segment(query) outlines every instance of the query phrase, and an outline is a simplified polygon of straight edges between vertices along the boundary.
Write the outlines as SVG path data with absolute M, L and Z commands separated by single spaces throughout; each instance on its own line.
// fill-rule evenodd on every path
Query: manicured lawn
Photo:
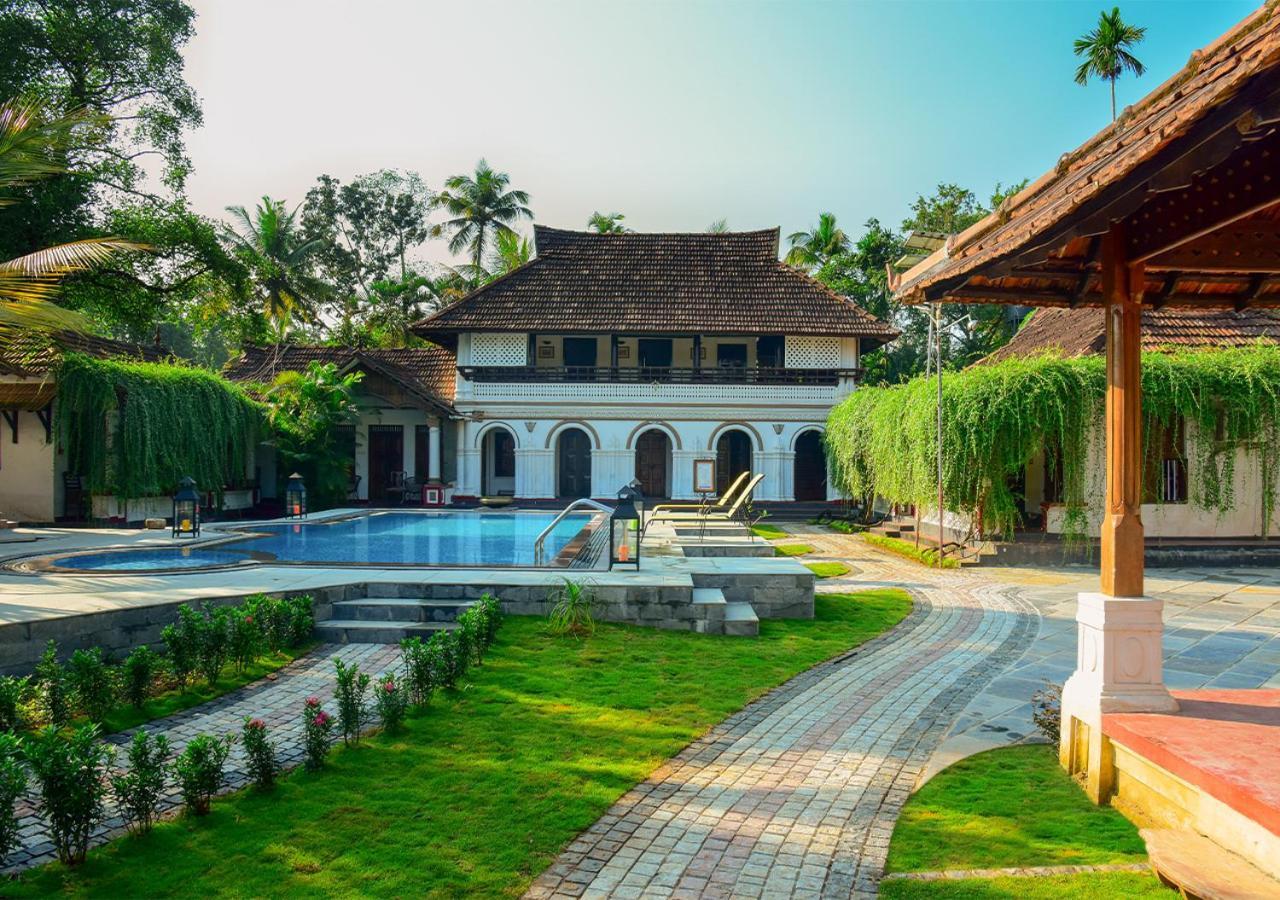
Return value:
M 898 590 L 817 597 L 814 621 L 762 621 L 759 639 L 712 637 L 605 624 L 588 640 L 549 637 L 540 618 L 509 617 L 484 665 L 467 676 L 468 683 L 410 719 L 404 733 L 373 738 L 356 750 L 336 751 L 326 772 L 287 776 L 271 797 L 245 792 L 217 802 L 207 820 L 166 822 L 148 837 L 123 839 L 94 852 L 78 872 L 51 865 L 6 888 L 18 896 L 48 896 L 55 892 L 104 896 L 241 896 L 354 895 L 455 897 L 518 895 L 574 835 L 597 819 L 620 795 L 713 724 L 786 679 L 893 626 L 910 611 L 910 599 Z
M 844 563 L 836 561 L 828 561 L 824 562 L 819 562 L 805 563 L 804 565 L 809 569 L 820 579 L 839 577 L 848 574 L 851 570 L 850 566 Z
M 774 552 L 776 556 L 792 557 L 799 556 L 814 552 L 814 547 L 804 544 L 780 544 L 774 546 Z
M 953 765 L 935 777 L 909 800 L 897 824 L 890 846 L 887 872 L 1138 863 L 1146 860 L 1144 845 L 1135 826 L 1110 807 L 1095 807 L 1068 775 L 1059 768 L 1055 750 L 1045 744 L 1005 748 L 976 755 Z M 886 898 L 1104 897 L 1165 896 L 1155 877 L 1136 873 L 1087 873 L 1073 876 L 1000 878 L 926 883 L 889 880 L 880 885 Z
M 759 537 L 771 540 L 786 537 L 790 534 L 780 527 L 772 524 L 760 523 L 751 526 L 751 532 L 755 535 Z
M 937 552 L 927 547 L 917 546 L 913 541 L 909 541 L 878 534 L 864 533 L 863 540 L 867 543 L 897 555 L 934 568 L 938 567 Z M 959 568 L 960 562 L 953 557 L 947 556 L 942 559 L 942 568 Z

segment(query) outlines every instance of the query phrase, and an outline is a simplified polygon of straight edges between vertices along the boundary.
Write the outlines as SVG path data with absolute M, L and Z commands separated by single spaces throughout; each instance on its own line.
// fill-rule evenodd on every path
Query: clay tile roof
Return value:
M 585 333 L 671 334 L 676 333 L 727 334 L 758 333 L 861 337 L 875 346 L 893 339 L 898 333 L 851 302 L 778 259 L 778 229 L 731 233 L 649 233 L 599 234 L 535 226 L 536 259 L 417 324 L 419 335 L 449 335 L 465 331 L 563 331 Z
M 53 400 L 57 392 L 57 385 L 50 380 L 35 382 L 0 382 L 0 409 L 9 410 L 19 409 L 24 410 L 42 410 Z
M 1041 292 L 1061 289 L 1063 284 L 1009 276 L 1011 269 L 1036 264 L 1069 268 L 1087 254 L 1080 242 L 1105 231 L 1108 223 L 1133 212 L 1136 204 L 1188 183 L 1186 179 L 1219 163 L 1252 141 L 1273 141 L 1280 65 L 1280 4 L 1268 2 L 1210 45 L 1194 53 L 1184 68 L 1074 151 L 1062 155 L 1056 167 L 1009 199 L 997 210 L 954 237 L 905 274 L 890 273 L 890 283 L 898 297 L 908 302 L 931 301 L 960 288 L 973 295 L 992 288 Z M 1271 284 L 1246 291 L 1247 277 L 1235 288 L 1180 284 L 1172 305 L 1194 305 L 1218 292 L 1219 305 L 1280 304 L 1280 290 Z M 1097 303 L 1097 293 L 1078 288 L 1075 302 Z M 1271 229 L 1275 216 L 1264 213 L 1252 221 L 1260 229 Z M 1054 306 L 1051 296 L 1038 298 Z
M 1142 349 L 1148 351 L 1179 349 L 1207 349 L 1246 346 L 1261 341 L 1280 343 L 1280 318 L 1270 312 L 1257 309 L 1205 312 L 1192 309 L 1143 310 L 1142 317 Z M 985 358 L 983 363 L 1052 351 L 1068 357 L 1105 353 L 1104 312 L 1099 309 L 1072 309 L 1046 308 L 1035 311 L 1010 342 Z
M 0 347 L 0 374 L 35 376 L 46 374 L 54 368 L 66 352 L 79 352 L 96 358 L 123 357 L 155 362 L 167 359 L 172 355 L 165 347 L 137 345 L 92 335 L 72 332 L 62 332 L 51 335 L 29 332 L 7 340 Z
M 453 353 L 440 347 L 360 349 L 330 346 L 283 345 L 279 348 L 246 346 L 239 357 L 228 362 L 222 374 L 232 381 L 268 383 L 283 371 L 304 371 L 311 362 L 335 363 L 341 371 L 356 366 L 374 371 L 399 383 L 426 403 L 451 414 L 455 387 L 456 361 Z

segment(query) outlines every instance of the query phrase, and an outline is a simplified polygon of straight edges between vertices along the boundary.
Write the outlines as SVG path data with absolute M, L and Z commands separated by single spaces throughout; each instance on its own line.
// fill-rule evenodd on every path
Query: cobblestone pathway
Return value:
M 201 734 L 240 736 L 245 718 L 260 717 L 268 724 L 268 735 L 284 768 L 293 768 L 303 762 L 302 709 L 306 697 L 318 696 L 330 712 L 336 712 L 333 700 L 335 681 L 333 660 L 340 659 L 376 676 L 402 669 L 399 649 L 393 645 L 353 644 L 340 646 L 327 644 L 278 671 L 275 678 L 262 680 L 194 708 L 139 727 L 168 737 L 173 755 L 180 752 L 191 739 Z M 56 859 L 44 819 L 39 815 L 37 798 L 32 785 L 27 796 L 18 802 L 22 847 L 14 852 L 6 871 L 23 869 Z M 227 781 L 223 794 L 246 785 L 244 749 L 237 740 L 226 764 Z M 96 830 L 92 842 L 95 846 L 123 833 L 124 825 L 113 804 L 109 804 L 107 820 Z M 117 763 L 124 764 L 126 747 L 138 728 L 108 736 L 107 741 L 117 746 Z M 182 803 L 176 789 L 171 787 L 162 801 L 162 810 L 174 810 Z
M 883 585 L 905 588 L 914 596 L 915 609 L 898 628 L 837 659 L 807 671 L 720 724 L 631 791 L 573 843 L 530 889 L 526 897 L 874 897 L 896 818 L 938 742 L 969 699 L 1025 649 L 1035 635 L 1039 616 L 1014 587 L 993 585 L 962 571 L 943 573 L 896 562 L 847 536 L 806 528 L 802 540 L 818 550 L 812 558 L 840 558 L 854 567 L 848 576 L 819 582 L 821 592 L 848 591 Z

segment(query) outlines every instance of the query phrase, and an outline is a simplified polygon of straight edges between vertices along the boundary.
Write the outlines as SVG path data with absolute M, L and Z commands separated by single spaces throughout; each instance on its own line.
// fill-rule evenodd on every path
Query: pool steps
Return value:
M 451 599 L 408 598 L 399 597 L 377 598 L 366 597 L 334 602 L 332 618 L 316 622 L 316 636 L 323 641 L 334 643 L 398 643 L 404 638 L 416 635 L 425 638 L 437 631 L 456 629 L 456 617 L 466 609 L 475 605 L 476 601 L 461 598 Z

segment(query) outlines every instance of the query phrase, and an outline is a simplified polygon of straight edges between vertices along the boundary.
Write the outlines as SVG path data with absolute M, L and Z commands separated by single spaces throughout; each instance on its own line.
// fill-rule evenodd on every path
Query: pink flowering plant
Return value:
M 378 679 L 374 693 L 377 712 L 383 729 L 389 732 L 398 730 L 402 725 L 407 712 L 409 701 L 409 692 L 406 686 L 392 674 L 385 674 Z
M 310 772 L 321 769 L 330 749 L 335 717 L 323 710 L 320 699 L 313 696 L 305 700 L 303 713 L 304 723 L 304 742 L 306 757 L 305 765 Z
M 247 718 L 243 728 L 243 744 L 246 752 L 248 772 L 258 790 L 267 791 L 273 788 L 280 768 L 275 748 L 268 739 L 266 723 L 260 718 Z

